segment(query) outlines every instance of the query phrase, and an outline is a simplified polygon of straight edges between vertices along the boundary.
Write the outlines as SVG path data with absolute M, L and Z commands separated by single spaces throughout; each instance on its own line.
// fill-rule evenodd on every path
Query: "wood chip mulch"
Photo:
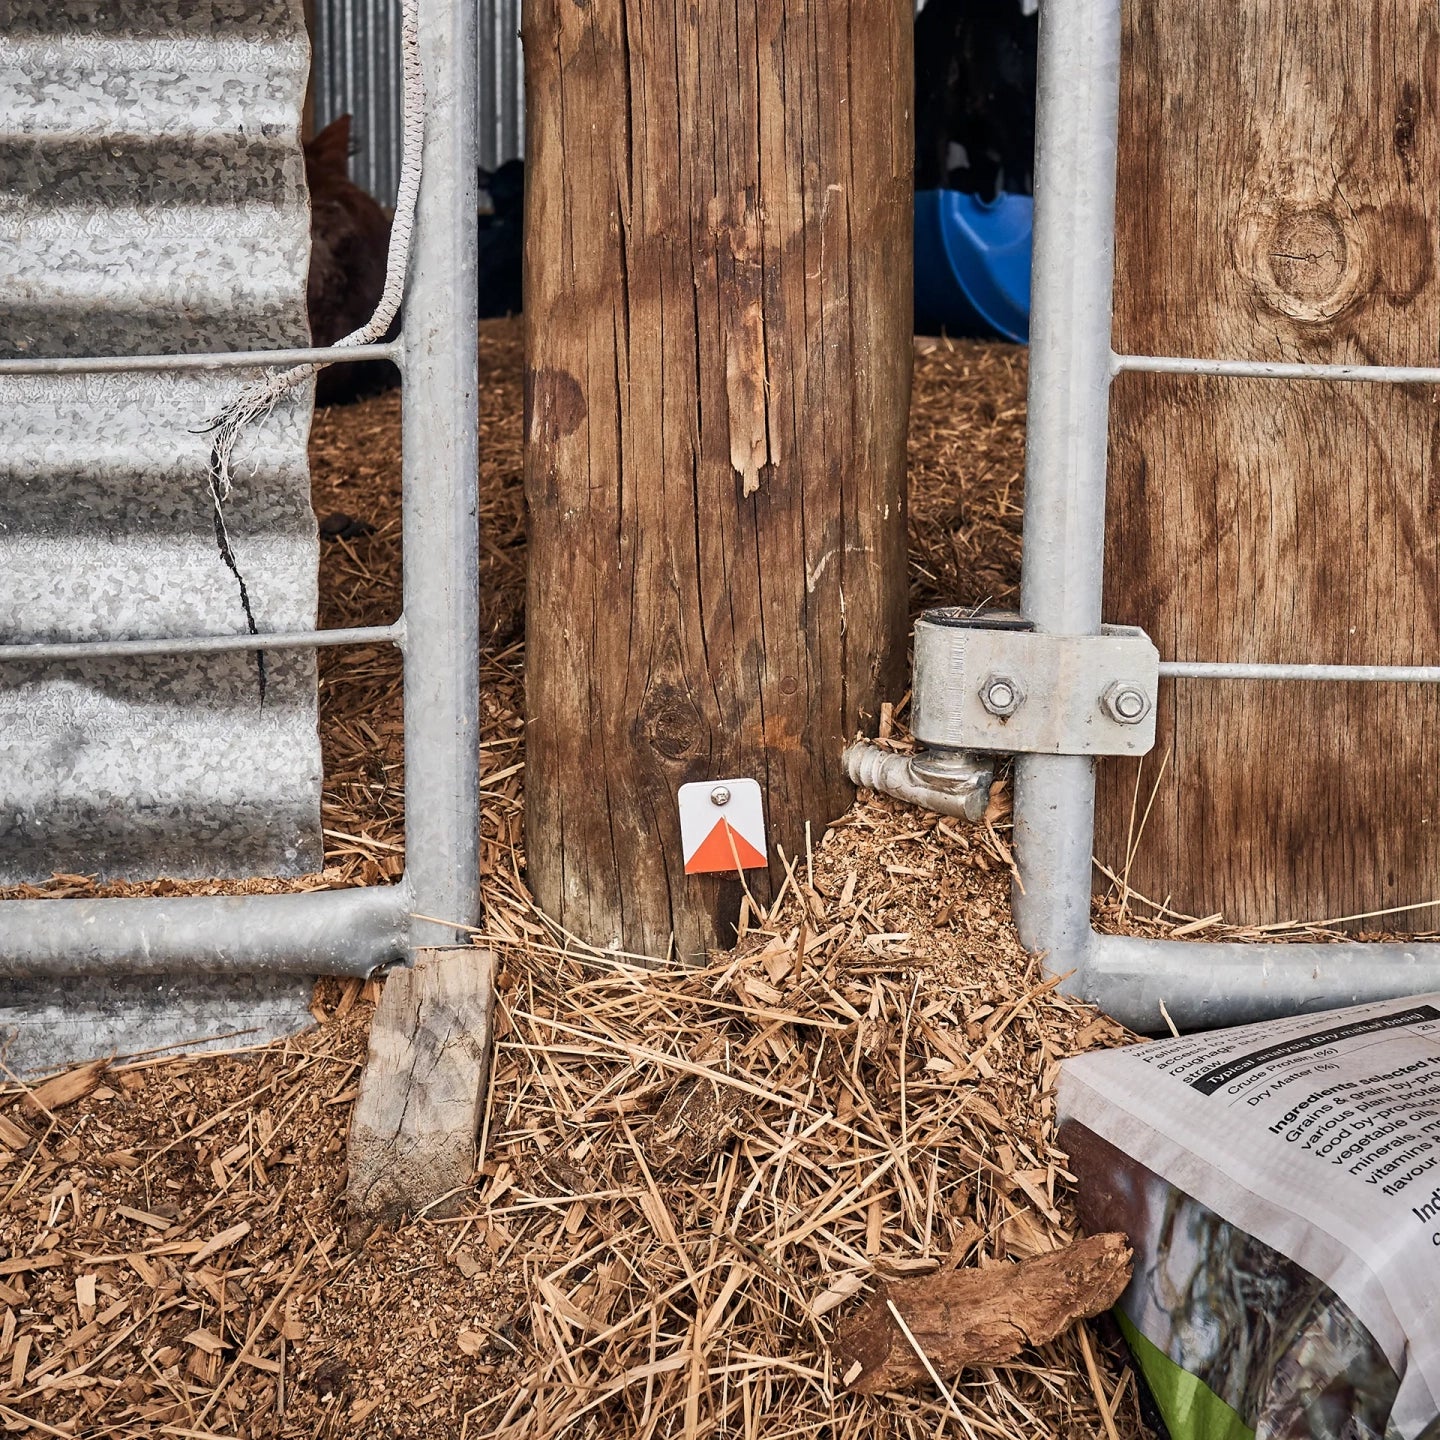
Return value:
M 821 834 L 738 948 L 700 971 L 655 972 L 586 953 L 536 913 L 525 889 L 521 836 L 523 523 L 519 486 L 522 349 L 516 322 L 483 325 L 485 936 L 503 959 L 494 1082 L 485 1121 L 485 1163 L 459 1210 L 346 1245 L 344 1141 L 378 984 L 325 981 L 316 989 L 316 1029 L 281 1046 L 187 1060 L 146 1056 L 0 1092 L 0 1429 L 40 1437 L 504 1437 L 508 1440 L 628 1437 L 1128 1437 L 1141 1435 L 1133 1377 L 1098 1331 L 1079 1328 L 1006 1364 L 962 1373 L 944 1395 L 930 1386 L 878 1398 L 846 1392 L 828 1344 L 871 1278 L 1044 1255 L 1075 1232 L 1064 1156 L 1054 1147 L 1054 1076 L 1063 1056 L 1128 1038 L 1116 1025 L 1058 994 L 1013 937 L 1004 790 L 975 829 L 868 796 Z M 1017 574 L 1024 352 L 944 342 L 918 347 L 911 461 L 914 602 L 1013 603 Z M 322 624 L 389 620 L 398 602 L 398 402 L 394 395 L 318 416 L 312 453 L 317 514 L 325 521 Z M 327 884 L 377 883 L 396 874 L 402 854 L 398 669 L 382 654 L 324 657 Z M 85 877 L 62 877 L 51 890 L 85 890 Z M 892 743 L 904 744 L 897 696 Z

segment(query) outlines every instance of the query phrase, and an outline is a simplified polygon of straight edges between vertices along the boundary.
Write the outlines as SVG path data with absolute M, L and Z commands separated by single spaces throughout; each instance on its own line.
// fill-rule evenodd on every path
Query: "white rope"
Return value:
M 385 336 L 399 310 L 403 296 L 420 181 L 424 128 L 424 95 L 418 36 L 418 0 L 400 0 L 402 71 L 402 163 L 387 254 L 386 280 L 378 303 L 368 323 L 334 342 L 336 348 L 351 348 L 377 342 Z M 250 633 L 258 633 L 244 582 L 232 551 L 223 509 L 233 490 L 233 450 L 242 431 L 251 424 L 268 416 L 283 395 L 316 373 L 321 366 L 307 362 L 282 371 L 268 370 L 264 377 L 249 384 L 225 409 L 204 424 L 199 433 L 213 434 L 208 471 L 217 542 L 223 560 L 235 576 Z M 257 651 L 262 705 L 265 686 L 264 654 Z

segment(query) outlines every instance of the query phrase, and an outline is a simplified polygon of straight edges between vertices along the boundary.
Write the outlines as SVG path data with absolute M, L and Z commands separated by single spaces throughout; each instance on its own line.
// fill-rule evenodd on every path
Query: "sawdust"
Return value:
M 827 1342 L 870 1274 L 1018 1259 L 1048 1251 L 1074 1233 L 1063 1156 L 1054 1148 L 1054 1068 L 1064 1055 L 1127 1038 L 1112 1022 L 1056 994 L 1018 945 L 1009 919 L 1005 797 L 975 830 L 869 796 L 818 836 L 769 916 L 755 916 L 740 949 L 703 971 L 666 974 L 595 965 L 535 912 L 525 889 L 521 841 L 523 548 L 520 325 L 482 325 L 484 939 L 505 961 L 485 1166 L 460 1214 L 343 1245 L 344 1139 L 377 985 L 322 981 L 310 1035 L 251 1053 L 183 1061 L 153 1059 L 83 1080 L 82 1093 L 45 1115 L 12 1085 L 0 1103 L 0 1425 L 19 1435 L 308 1437 L 726 1435 L 1083 1437 L 1141 1433 L 1132 1378 L 1108 1342 L 1092 1382 L 1075 1332 L 1006 1366 L 963 1374 L 952 1390 L 959 1417 L 931 1390 L 883 1400 L 844 1393 Z M 1025 358 L 1015 348 L 941 343 L 918 354 L 911 438 L 913 603 L 1015 601 Z M 326 871 L 301 885 L 378 883 L 398 874 L 403 849 L 399 667 L 390 651 L 322 656 Z M 316 509 L 323 523 L 322 625 L 390 621 L 399 607 L 399 405 L 391 395 L 318 416 L 311 450 Z M 87 877 L 58 877 L 46 893 L 86 893 Z M 111 888 L 116 894 L 192 888 L 165 881 Z
M 1020 538 L 1028 352 L 1020 346 L 917 337 L 909 433 L 908 508 L 912 615 L 935 604 L 1019 609 Z
M 343 1247 L 344 1136 L 377 985 L 323 981 L 314 1033 L 252 1054 L 142 1065 L 99 1077 L 98 1087 L 45 1117 L 16 1093 L 1 1114 L 0 1424 L 38 1420 L 65 1435 L 417 1436 L 426 1433 L 521 1437 L 681 1434 L 689 1414 L 699 1435 L 932 1436 L 946 1407 L 933 1391 L 879 1400 L 842 1391 L 828 1342 L 871 1272 L 897 1274 L 1043 1254 L 1074 1234 L 1063 1156 L 1054 1148 L 1054 1071 L 1061 1056 L 1127 1038 L 1115 1024 L 1058 995 L 1012 936 L 1004 858 L 987 833 L 869 799 L 819 838 L 769 919 L 706 970 L 659 974 L 565 956 L 538 915 L 529 944 L 492 935 L 504 957 L 485 1166 L 459 1216 L 375 1234 L 353 1253 Z M 1098 1436 L 1104 1425 L 1074 1332 L 1007 1365 L 964 1373 L 949 1391 L 977 1435 Z M 1127 1434 L 1139 1434 L 1132 1381 L 1102 1350 L 1103 1401 Z

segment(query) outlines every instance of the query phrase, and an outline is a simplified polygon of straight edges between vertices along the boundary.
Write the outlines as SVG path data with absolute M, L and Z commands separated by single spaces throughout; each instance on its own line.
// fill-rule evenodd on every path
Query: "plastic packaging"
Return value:
M 1030 196 L 1002 193 L 992 200 L 953 190 L 927 190 L 915 194 L 915 333 L 997 337 L 1021 343 L 1028 341 L 1030 301 L 1030 273 L 1033 202 Z
M 1182 1440 L 1440 1440 L 1440 994 L 1201 1034 L 1080 1057 L 1063 1065 L 1060 1092 L 1061 1138 L 1077 1180 L 1080 1218 L 1085 1229 L 1126 1233 L 1135 1251 L 1134 1276 L 1116 1311 L 1173 1439 Z

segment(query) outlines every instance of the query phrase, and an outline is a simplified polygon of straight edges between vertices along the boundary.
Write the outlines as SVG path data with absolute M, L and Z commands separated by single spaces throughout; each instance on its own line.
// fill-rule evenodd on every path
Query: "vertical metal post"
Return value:
M 1030 361 L 1021 600 L 1022 611 L 1043 633 L 1096 634 L 1101 622 L 1121 18 L 1119 0 L 1043 0 L 1040 17 Z M 1017 927 L 1027 950 L 1047 952 L 1049 969 L 1062 972 L 1084 964 L 1093 941 L 1090 914 L 1094 805 L 1094 761 L 1086 757 L 1027 755 L 1016 760 L 1015 834 L 1020 880 L 1014 902 Z
M 406 810 L 407 877 L 415 913 L 465 925 L 476 924 L 479 909 L 478 560 L 478 363 L 477 359 L 475 106 L 477 45 L 475 0 L 421 0 L 420 45 L 426 100 L 422 180 L 404 312 L 403 463 Z M 454 943 L 457 935 L 449 925 L 415 922 L 411 947 Z

